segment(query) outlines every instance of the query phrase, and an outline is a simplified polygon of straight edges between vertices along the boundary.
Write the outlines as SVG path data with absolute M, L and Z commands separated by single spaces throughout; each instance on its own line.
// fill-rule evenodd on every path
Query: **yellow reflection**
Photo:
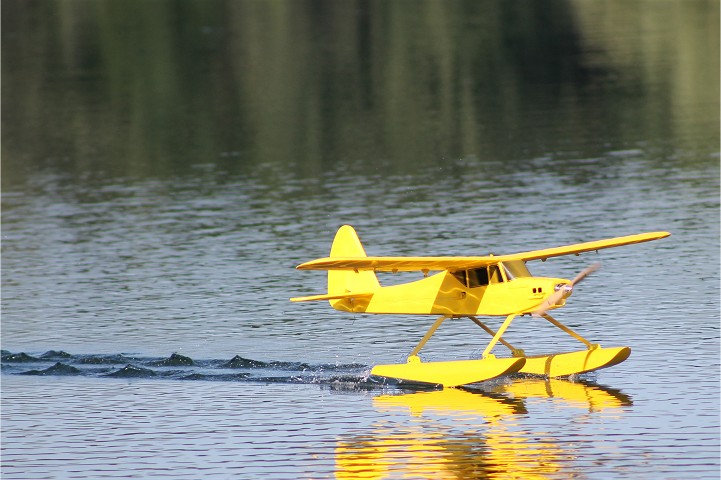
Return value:
M 426 412 L 435 412 L 457 416 L 469 413 L 489 417 L 494 417 L 518 413 L 526 413 L 522 403 L 504 397 L 472 392 L 464 389 L 449 388 L 444 390 L 419 392 L 410 394 L 377 396 L 373 400 L 373 404 L 380 412 L 399 407 L 408 409 L 411 415 L 418 416 Z
M 559 379 L 537 379 L 515 379 L 510 383 L 498 386 L 488 390 L 495 393 L 509 394 L 515 399 L 540 398 L 554 398 L 562 402 L 564 406 L 585 409 L 589 412 L 597 412 L 607 409 L 618 408 L 633 405 L 630 397 L 617 390 L 587 382 L 575 382 Z
M 367 437 L 359 436 L 339 443 L 336 449 L 337 478 L 377 479 L 391 477 L 418 478 L 544 478 L 544 474 L 557 472 L 561 469 L 555 460 L 563 453 L 560 448 L 550 443 L 536 440 L 530 442 L 516 433 L 508 430 L 502 423 L 503 418 L 526 412 L 523 402 L 501 396 L 457 389 L 445 389 L 439 391 L 423 392 L 401 395 L 383 395 L 373 399 L 374 406 L 381 414 L 408 413 L 412 421 L 411 425 L 391 427 L 378 425 Z
M 591 412 L 631 405 L 630 398 L 618 391 L 585 382 L 577 383 L 562 380 L 520 379 L 488 387 L 486 391 L 455 389 L 395 395 L 381 395 L 373 399 L 373 405 L 385 420 L 375 423 L 369 432 L 342 439 L 336 446 L 336 478 L 348 479 L 415 478 L 439 478 L 539 479 L 562 476 L 574 477 L 580 475 L 569 462 L 576 453 L 567 444 L 562 448 L 551 438 L 539 438 L 539 434 L 519 429 L 515 416 L 529 413 L 524 401 L 533 398 L 552 398 L 567 407 L 578 408 Z

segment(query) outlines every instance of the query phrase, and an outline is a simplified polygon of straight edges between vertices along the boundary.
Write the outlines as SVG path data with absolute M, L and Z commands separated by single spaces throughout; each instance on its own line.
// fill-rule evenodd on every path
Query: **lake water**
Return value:
M 719 5 L 709 1 L 618 2 L 544 1 L 532 3 L 481 2 L 99 1 L 2 2 L 2 477 L 8 479 L 75 478 L 718 478 L 720 473 L 719 94 Z M 369 376 L 372 364 L 401 362 L 435 319 L 421 316 L 352 315 L 331 310 L 326 303 L 292 304 L 288 297 L 325 292 L 325 274 L 293 270 L 298 263 L 327 255 L 336 228 L 352 223 L 370 255 L 469 255 L 502 254 L 655 230 L 669 230 L 673 236 L 654 242 L 528 264 L 534 274 L 571 278 L 591 262 L 603 263 L 555 316 L 596 343 L 631 346 L 631 358 L 612 368 L 566 380 L 512 377 L 479 384 L 468 390 L 426 390 Z M 479 357 L 488 337 L 468 320 L 446 322 L 422 352 L 430 360 Z M 515 320 L 506 337 L 531 353 L 570 350 L 580 345 L 546 323 L 526 317 Z M 388 284 L 417 277 L 387 274 L 379 279 Z

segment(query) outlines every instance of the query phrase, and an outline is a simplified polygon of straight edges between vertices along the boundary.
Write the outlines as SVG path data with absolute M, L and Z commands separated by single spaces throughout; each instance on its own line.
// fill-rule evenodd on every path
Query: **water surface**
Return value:
M 2 171 L 2 478 L 401 478 L 719 478 L 719 154 L 718 5 L 713 2 L 602 2 L 546 1 L 523 7 L 505 2 L 260 2 L 246 1 L 3 2 Z M 288 297 L 325 292 L 325 275 L 293 270 L 298 263 L 327 255 L 334 231 L 345 222 L 355 226 L 370 255 L 478 255 L 508 253 L 648 231 L 667 230 L 673 235 L 660 241 L 528 264 L 533 274 L 570 278 L 590 263 L 600 260 L 602 268 L 580 285 L 557 318 L 603 346 L 629 345 L 633 355 L 619 366 L 565 381 L 513 377 L 451 391 L 421 389 L 369 377 L 372 364 L 402 361 L 433 321 L 432 317 L 353 315 L 332 311 L 325 303 L 291 304 Z M 446 322 L 421 353 L 428 360 L 479 357 L 488 337 L 468 320 Z M 531 354 L 576 349 L 581 345 L 544 322 L 526 317 L 515 320 L 506 337 Z M 412 277 L 381 275 L 385 285 Z

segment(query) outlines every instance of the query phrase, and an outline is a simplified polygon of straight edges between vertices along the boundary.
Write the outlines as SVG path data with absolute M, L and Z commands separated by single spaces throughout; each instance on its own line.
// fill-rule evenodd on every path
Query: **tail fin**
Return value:
M 352 292 L 370 292 L 380 287 L 376 274 L 372 271 L 360 271 L 328 270 L 328 295 L 343 295 Z M 343 225 L 338 229 L 331 247 L 330 257 L 365 257 L 367 256 L 358 236 L 353 227 L 349 225 Z
M 372 270 L 328 270 L 328 294 L 290 298 L 294 302 L 328 300 L 333 308 L 344 311 L 353 312 L 365 312 L 376 290 L 381 287 L 375 274 Z M 344 224 L 337 232 L 331 247 L 330 257 L 352 257 L 359 258 L 367 256 L 353 227 Z

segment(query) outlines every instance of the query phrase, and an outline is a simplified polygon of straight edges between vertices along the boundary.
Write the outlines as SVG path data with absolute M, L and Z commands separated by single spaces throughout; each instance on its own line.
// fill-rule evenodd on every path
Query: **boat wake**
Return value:
M 141 357 L 122 354 L 90 355 L 75 355 L 60 351 L 51 351 L 35 356 L 23 352 L 17 353 L 1 350 L 2 374 L 41 376 L 80 376 L 93 377 L 163 379 L 197 381 L 224 381 L 268 383 L 315 384 L 341 389 L 371 389 L 395 384 L 392 380 L 370 376 L 370 366 L 361 364 L 310 364 L 302 362 L 262 361 L 236 356 L 230 359 L 197 360 L 175 353 L 166 358 Z

